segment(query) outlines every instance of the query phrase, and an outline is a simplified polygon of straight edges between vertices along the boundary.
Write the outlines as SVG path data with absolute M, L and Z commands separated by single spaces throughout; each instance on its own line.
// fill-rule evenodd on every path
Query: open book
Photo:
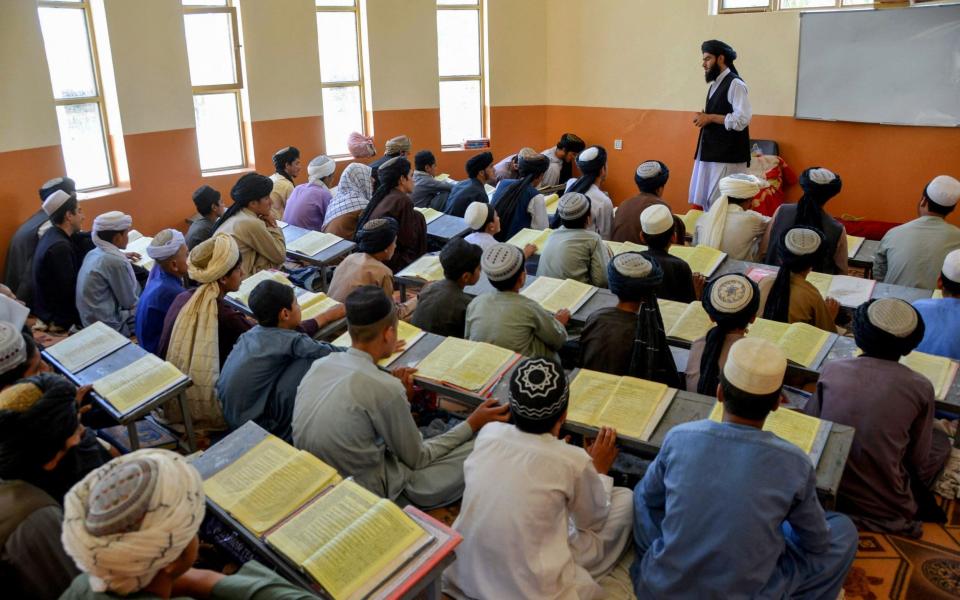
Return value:
M 847 240 L 847 254 L 848 258 L 853 258 L 857 253 L 866 239 L 864 237 L 854 236 L 847 234 L 846 238 Z
M 781 406 L 776 410 L 769 413 L 764 424 L 763 430 L 770 432 L 798 447 L 809 456 L 813 465 L 817 465 L 830 432 L 831 423 Z M 723 415 L 723 403 L 716 402 L 708 418 L 718 422 L 722 421 Z
M 664 323 L 664 327 L 667 337 L 689 342 L 693 341 L 705 335 L 714 325 L 703 307 L 701 302 L 697 301 L 687 304 L 666 300 L 658 299 L 658 303 Z
M 810 272 L 807 277 L 807 281 L 817 288 L 824 298 L 833 297 L 844 307 L 854 308 L 867 301 L 871 298 L 876 282 L 873 280 L 841 275 L 832 275 L 815 272 Z
M 550 195 L 545 197 L 544 200 L 546 211 L 548 215 L 553 215 L 556 213 L 558 206 L 560 197 L 556 192 Z
M 413 325 L 401 320 L 402 321 L 398 321 L 397 332 L 397 339 L 406 342 L 403 350 L 392 354 L 386 358 L 378 361 L 378 365 L 382 367 L 388 367 L 398 358 L 424 336 L 425 332 Z M 333 341 L 331 345 L 348 348 L 352 346 L 352 341 L 348 332 L 345 332 Z
M 496 187 L 490 185 L 485 183 L 484 186 L 485 191 L 489 199 L 493 199 L 492 198 L 496 190 Z
M 598 288 L 584 283 L 569 279 L 563 280 L 542 276 L 538 278 L 520 292 L 523 295 L 536 301 L 547 310 L 553 313 L 562 309 L 567 309 L 574 314 L 584 304 L 597 292 Z
M 629 242 L 603 241 L 613 256 L 616 256 L 625 252 L 643 252 L 647 250 L 647 246 L 642 245 Z
M 595 427 L 607 426 L 615 428 L 618 434 L 648 442 L 677 391 L 662 384 L 632 377 L 623 377 L 580 368 L 570 387 L 570 399 L 567 417 L 569 421 Z
M 180 383 L 186 381 L 187 377 L 172 364 L 161 359 L 155 355 L 148 353 L 126 366 L 95 381 L 94 390 L 109 402 L 120 414 L 126 414 Z
M 701 210 L 695 209 L 691 209 L 684 215 L 675 215 L 678 217 L 684 222 L 687 234 L 693 235 L 692 234 L 699 219 L 703 216 L 704 212 Z
M 929 379 L 934 386 L 935 398 L 940 401 L 946 400 L 958 370 L 958 362 L 945 357 L 933 355 L 917 351 L 913 351 L 899 361 L 913 370 Z
M 124 252 L 132 252 L 140 255 L 141 259 L 133 263 L 149 271 L 155 263 L 154 259 L 150 258 L 147 254 L 146 250 L 154 238 L 144 236 L 138 231 L 134 229 L 128 233 L 128 242 Z
M 287 244 L 287 250 L 295 252 L 307 256 L 313 256 L 341 241 L 343 239 L 334 234 L 315 231 L 310 232 Z
M 430 223 L 442 216 L 444 213 L 435 209 L 427 207 L 416 207 L 413 209 L 420 213 L 424 216 L 426 223 Z
M 418 364 L 416 376 L 460 388 L 467 391 L 484 394 L 519 358 L 518 354 L 491 344 L 447 337 Z
M 784 352 L 788 360 L 808 368 L 813 368 L 820 353 L 833 336 L 828 332 L 805 323 L 798 323 L 788 324 L 761 318 L 757 318 L 749 327 L 747 333 L 747 337 L 759 337 L 778 345 Z
M 943 299 L 943 291 L 942 289 L 938 289 L 933 291 L 931 298 L 934 299 Z
M 274 436 L 269 435 L 234 462 L 205 481 L 204 490 L 208 497 L 232 515 L 247 528 L 259 536 L 293 513 L 308 500 L 339 479 L 336 470 L 306 451 L 296 449 Z
M 297 299 L 301 309 L 301 320 L 307 320 L 315 318 L 324 312 L 340 304 L 339 302 L 332 298 L 321 292 L 307 292 L 300 295 Z
M 130 340 L 102 322 L 98 321 L 60 342 L 46 349 L 46 353 L 60 364 L 68 371 L 75 373 L 92 364 L 130 343 Z
M 712 276 L 728 255 L 718 250 L 705 245 L 695 246 L 689 246 L 671 245 L 668 251 L 671 255 L 678 257 L 687 262 L 693 272 L 702 274 L 706 277 Z
M 378 497 L 349 479 L 319 496 L 266 536 L 266 542 L 295 564 L 299 565 L 335 599 L 364 598 L 435 540 L 392 502 Z
M 550 229 L 539 230 L 527 228 L 523 228 L 510 238 L 506 243 L 510 244 L 522 249 L 528 244 L 536 245 L 538 253 L 544 249 L 547 240 L 554 231 Z
M 248 304 L 249 295 L 257 285 L 263 281 L 268 280 L 277 281 L 288 286 L 293 287 L 292 283 L 282 272 L 274 270 L 262 270 L 255 274 L 248 277 L 242 281 L 240 287 L 237 291 L 228 293 L 227 296 L 247 306 Z
M 396 275 L 402 277 L 413 278 L 428 281 L 439 281 L 444 279 L 444 271 L 437 254 L 425 254 L 409 265 Z

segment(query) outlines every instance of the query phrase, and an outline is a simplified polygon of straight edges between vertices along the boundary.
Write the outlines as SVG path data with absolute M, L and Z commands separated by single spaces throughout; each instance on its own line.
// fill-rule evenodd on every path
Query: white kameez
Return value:
M 695 160 L 689 191 L 689 203 L 701 207 L 703 211 L 708 211 L 713 202 L 720 196 L 718 188 L 719 180 L 732 174 L 747 172 L 747 163 L 730 163 L 706 162 Z M 728 88 L 728 100 L 733 107 L 733 112 L 726 115 L 724 121 L 727 130 L 742 131 L 749 125 L 752 118 L 752 109 L 748 94 L 748 88 L 742 79 L 735 79 Z M 730 71 L 726 69 L 711 83 L 707 97 L 711 97 L 717 88 Z
M 591 212 L 592 222 L 586 229 L 597 232 L 603 240 L 610 240 L 612 235 L 615 210 L 612 201 L 607 193 L 602 191 L 594 182 L 585 194 L 591 200 Z M 566 184 L 565 193 L 571 189 L 572 185 L 578 180 L 575 178 L 570 178 Z

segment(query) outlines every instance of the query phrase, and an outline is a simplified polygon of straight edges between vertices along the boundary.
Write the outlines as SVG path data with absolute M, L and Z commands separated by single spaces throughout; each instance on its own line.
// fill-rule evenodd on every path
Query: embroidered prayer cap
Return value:
M 488 151 L 473 156 L 466 161 L 465 166 L 468 177 L 475 178 L 481 172 L 492 164 L 494 160 L 493 154 Z
M 723 371 L 724 378 L 738 390 L 755 395 L 766 395 L 774 393 L 781 389 L 787 365 L 787 361 L 783 352 L 776 344 L 760 338 L 747 337 L 736 341 L 731 347 Z
M 511 376 L 509 388 L 510 397 L 509 404 L 514 415 L 533 421 L 542 421 L 553 420 L 560 416 L 567 407 L 569 395 L 569 391 L 565 374 L 561 366 L 554 361 L 543 358 L 527 358 L 521 360 Z
M 231 235 L 220 233 L 199 244 L 192 249 L 188 256 L 188 276 L 193 280 L 202 284 L 214 282 L 228 274 L 236 265 L 240 257 L 239 248 L 236 241 Z
M 492 217 L 493 208 L 488 203 L 476 201 L 470 204 L 467 208 L 464 214 L 464 219 L 469 227 L 475 231 L 483 229 L 487 224 L 493 220 Z
M 131 228 L 133 221 L 131 216 L 119 211 L 110 211 L 99 215 L 94 219 L 93 230 L 94 235 L 100 231 L 125 231 Z
M 393 302 L 381 287 L 372 285 L 366 285 L 355 288 L 347 297 L 345 301 L 346 318 L 349 325 L 358 326 L 364 326 L 374 324 L 386 318 L 395 312 L 396 308 Z
M 348 137 L 347 145 L 350 153 L 354 158 L 365 158 L 374 156 L 376 152 L 372 137 L 368 137 L 363 135 L 358 132 L 352 132 Z
M 390 155 L 400 154 L 402 152 L 410 152 L 412 145 L 412 143 L 409 137 L 405 135 L 401 135 L 396 137 L 395 137 L 388 140 L 385 145 L 385 154 Z
M 731 314 L 739 313 L 753 303 L 759 297 L 757 285 L 745 275 L 738 273 L 733 273 L 720 276 L 711 281 L 705 294 L 704 308 L 710 307 L 715 311 L 720 313 Z
M 292 163 L 300 157 L 300 151 L 295 147 L 291 146 L 287 146 L 275 152 L 272 157 L 273 163 L 277 172 L 282 172 L 287 164 Z
M 22 380 L 0 392 L 0 478 L 10 480 L 34 476 L 43 465 L 53 460 L 64 447 L 67 440 L 76 434 L 79 425 L 78 410 L 75 396 L 77 388 L 64 377 L 51 373 L 41 373 Z
M 26 353 L 26 344 L 20 330 L 16 328 L 10 323 L 4 321 L 0 321 L 0 374 L 6 373 L 25 362 L 27 358 Z
M 949 252 L 946 257 L 943 264 L 942 273 L 943 277 L 944 277 L 952 282 L 960 284 L 960 249 Z
M 721 179 L 718 185 L 721 195 L 731 198 L 742 199 L 750 199 L 756 196 L 764 186 L 760 179 L 755 176 L 747 174 L 734 174 Z
M 645 234 L 652 235 L 658 235 L 664 233 L 674 226 L 674 218 L 669 208 L 661 204 L 655 204 L 644 209 L 640 216 L 641 229 Z
M 582 173 L 586 175 L 598 175 L 603 167 L 606 165 L 607 155 L 606 150 L 601 146 L 590 146 L 579 153 L 576 162 Z
M 481 269 L 490 281 L 505 281 L 513 277 L 524 268 L 525 258 L 522 250 L 515 246 L 504 243 L 497 243 L 487 248 L 484 252 L 481 259 Z
M 311 182 L 327 177 L 333 174 L 335 170 L 336 164 L 332 159 L 325 155 L 319 155 L 310 161 L 307 167 L 308 177 Z
M 661 267 L 655 260 L 648 258 L 637 252 L 624 252 L 614 257 L 609 263 L 607 269 L 609 290 L 622 301 L 640 301 L 663 282 L 663 271 Z
M 867 317 L 872 325 L 896 337 L 903 338 L 911 334 L 916 328 L 920 319 L 916 310 L 908 303 L 900 299 L 892 298 L 883 298 L 869 304 L 867 308 Z
M 915 308 L 903 300 L 892 298 L 872 299 L 860 305 L 854 313 L 853 326 L 855 340 L 858 346 L 868 355 L 878 357 L 900 357 L 910 353 L 922 341 L 925 331 L 923 319 Z
M 20 382 L 6 388 L 0 394 L 0 411 L 10 411 L 18 413 L 22 413 L 32 408 L 43 395 L 43 391 L 35 384 L 28 382 Z
M 44 183 L 38 191 L 41 202 L 43 202 L 52 194 L 57 191 L 63 191 L 71 195 L 76 194 L 76 185 L 74 180 L 68 177 L 58 177 L 49 180 Z
M 42 210 L 46 213 L 48 217 L 52 215 L 71 199 L 75 198 L 75 195 L 66 192 L 62 190 L 56 190 L 47 197 L 42 204 Z
M 839 176 L 832 171 L 822 167 L 812 167 L 805 170 L 801 175 L 799 179 L 799 183 L 805 194 L 812 196 L 821 204 L 825 202 L 840 192 L 842 188 L 842 182 Z
M 161 261 L 166 260 L 176 255 L 185 244 L 185 239 L 182 233 L 174 229 L 164 229 L 156 234 L 146 249 L 147 255 L 156 261 Z
M 784 244 L 787 250 L 796 256 L 806 256 L 816 253 L 819 249 L 822 242 L 822 237 L 820 233 L 814 229 L 805 227 L 797 227 L 788 230 L 784 236 Z
M 728 62 L 736 60 L 737 54 L 735 50 L 728 44 L 719 40 L 715 39 L 704 41 L 701 46 L 701 52 L 712 54 L 716 56 L 722 55 L 726 57 Z
M 939 175 L 932 180 L 927 186 L 925 190 L 925 195 L 933 202 L 941 206 L 949 208 L 955 206 L 960 200 L 960 181 L 950 176 L 944 175 Z
M 669 170 L 663 162 L 656 160 L 649 160 L 640 164 L 635 171 L 634 179 L 636 184 L 642 191 L 651 192 L 666 184 L 669 178 Z
M 384 250 L 396 239 L 399 227 L 397 221 L 392 217 L 385 217 L 367 221 L 358 233 L 357 238 L 359 251 L 369 254 L 375 254 Z
M 231 189 L 230 195 L 233 200 L 245 206 L 251 202 L 257 201 L 269 196 L 273 189 L 273 182 L 270 178 L 255 172 L 245 174 L 239 178 Z
M 659 176 L 663 171 L 662 164 L 661 162 L 654 160 L 642 162 L 637 168 L 635 174 L 642 179 L 648 179 Z
M 108 592 L 125 596 L 145 588 L 160 570 L 178 559 L 197 534 L 205 512 L 205 497 L 200 473 L 182 457 L 168 450 L 140 450 L 114 459 L 90 473 L 72 488 L 64 499 L 63 545 L 80 569 L 88 574 L 90 587 L 95 592 Z
M 567 192 L 560 198 L 557 209 L 557 213 L 560 218 L 565 221 L 572 221 L 580 218 L 587 214 L 590 210 L 590 200 L 586 195 L 576 192 Z

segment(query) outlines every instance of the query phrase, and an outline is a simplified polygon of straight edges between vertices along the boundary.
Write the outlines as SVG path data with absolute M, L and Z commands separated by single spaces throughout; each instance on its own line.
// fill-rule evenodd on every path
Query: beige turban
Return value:
M 188 258 L 188 274 L 190 278 L 202 284 L 184 306 L 176 319 L 171 335 L 166 359 L 189 376 L 194 384 L 186 392 L 194 424 L 197 429 L 221 429 L 225 427 L 222 411 L 216 396 L 215 387 L 219 374 L 218 296 L 219 292 L 218 280 L 228 274 L 238 262 L 240 255 L 237 243 L 231 235 L 219 234 L 193 248 Z M 163 417 L 169 422 L 180 423 L 182 419 L 178 402 L 174 401 L 165 405 Z
M 63 546 L 81 570 L 89 574 L 90 588 L 95 592 L 109 592 L 126 596 L 147 586 L 161 569 L 178 559 L 196 535 L 204 515 L 205 499 L 200 474 L 183 457 L 167 450 L 140 450 L 114 459 L 86 476 L 70 490 L 64 499 Z
M 735 174 L 721 179 L 718 185 L 721 196 L 711 207 L 708 213 L 703 217 L 706 234 L 705 238 L 698 240 L 698 244 L 708 246 L 719 249 L 722 242 L 729 205 L 729 198 L 743 199 L 755 197 L 764 186 L 763 182 L 755 176 L 747 174 Z
M 390 155 L 395 155 L 405 151 L 409 152 L 412 146 L 410 138 L 405 135 L 401 135 L 388 140 L 385 145 L 385 154 Z

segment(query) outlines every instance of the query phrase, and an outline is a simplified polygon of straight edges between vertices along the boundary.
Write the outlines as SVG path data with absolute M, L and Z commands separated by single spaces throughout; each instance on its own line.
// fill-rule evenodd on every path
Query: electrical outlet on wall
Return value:
M 615 139 L 614 142 L 614 149 L 617 150 L 622 150 L 623 146 L 623 140 L 621 139 Z

